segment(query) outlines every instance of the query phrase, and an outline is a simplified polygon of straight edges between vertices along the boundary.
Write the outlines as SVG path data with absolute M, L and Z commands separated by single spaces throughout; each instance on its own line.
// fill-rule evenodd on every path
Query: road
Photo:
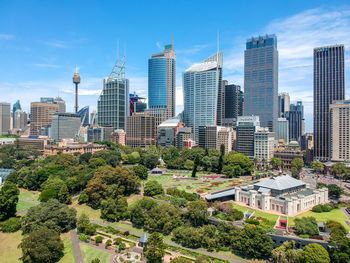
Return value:
M 70 233 L 72 243 L 74 252 L 75 262 L 78 263 L 83 263 L 83 258 L 81 253 L 79 243 L 79 239 L 76 230 L 71 230 Z

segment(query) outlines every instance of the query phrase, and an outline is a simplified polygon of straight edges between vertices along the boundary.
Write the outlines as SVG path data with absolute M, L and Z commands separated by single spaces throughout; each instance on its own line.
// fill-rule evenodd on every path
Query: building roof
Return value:
M 6 179 L 7 176 L 13 171 L 15 170 L 13 169 L 6 169 L 0 168 L 0 176 L 2 179 Z
M 292 177 L 288 175 L 281 175 L 283 176 L 274 177 L 270 179 L 259 182 L 253 185 L 261 188 L 261 187 L 269 189 L 278 190 L 284 190 L 299 186 L 306 185 L 305 183 Z
M 159 128 L 166 127 L 177 127 L 179 125 L 180 121 L 181 120 L 174 118 L 176 119 L 170 119 L 163 122 L 158 126 Z
M 144 243 L 146 243 L 148 239 L 149 238 L 147 234 L 143 234 L 143 235 L 144 236 L 140 237 L 139 242 Z
M 157 167 L 153 169 L 152 168 L 151 172 L 162 172 L 164 171 L 160 168 Z
M 186 72 L 201 72 L 211 70 L 217 68 L 217 67 L 222 68 L 223 64 L 223 52 L 221 51 L 209 57 L 200 63 L 195 64 L 186 70 Z
M 212 200 L 224 197 L 229 196 L 235 195 L 235 189 L 230 189 L 228 190 L 227 190 L 211 194 L 210 194 L 206 196 L 205 195 L 205 199 L 209 201 Z

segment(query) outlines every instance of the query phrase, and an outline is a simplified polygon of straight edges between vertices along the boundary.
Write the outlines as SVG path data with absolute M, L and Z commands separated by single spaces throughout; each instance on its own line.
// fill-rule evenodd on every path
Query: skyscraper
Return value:
M 147 112 L 143 112 L 141 113 L 135 113 L 131 116 L 127 117 L 126 141 L 126 145 L 127 145 L 133 148 L 139 147 L 144 148 L 148 148 L 152 145 L 156 145 L 156 134 L 155 117 L 151 115 Z
M 345 94 L 344 61 L 344 56 L 345 52 L 344 45 L 333 45 L 324 47 L 314 48 L 313 52 L 314 56 L 314 82 L 313 80 L 314 89 L 313 93 L 314 101 L 314 159 L 319 160 L 328 160 L 330 156 L 330 118 L 329 107 L 332 102 L 336 100 L 344 100 Z
M 133 94 L 129 94 L 130 102 L 130 115 L 131 115 L 135 112 L 144 112 L 147 107 L 147 103 L 145 102 L 146 98 L 140 97 L 135 93 Z
M 276 35 L 267 35 L 265 36 L 253 37 L 247 40 L 244 61 L 244 116 L 255 115 L 260 117 L 260 122 L 262 127 L 269 127 L 270 131 L 275 131 L 276 129 L 278 114 L 278 62 L 277 39 Z
M 297 104 L 290 104 L 290 108 L 289 111 L 285 112 L 285 117 L 288 121 L 289 133 L 289 140 L 292 141 L 300 141 L 300 138 L 303 133 L 303 108 L 304 108 L 301 101 L 298 101 Z
M 222 83 L 223 53 L 220 52 L 206 59 L 202 63 L 195 64 L 188 69 L 183 74 L 184 100 L 184 121 L 187 126 L 192 128 L 194 132 L 195 141 L 198 142 L 198 126 L 210 126 L 218 124 L 218 100 L 221 96 L 219 87 Z
M 103 126 L 107 125 L 111 125 L 115 129 L 121 129 L 126 130 L 126 119 L 129 113 L 129 80 L 125 78 L 125 56 L 120 59 L 119 56 L 112 71 L 109 77 L 104 78 L 103 83 L 103 89 L 101 94 L 98 100 L 97 110 L 98 114 L 98 125 Z
M 260 116 L 239 116 L 237 120 L 236 135 L 236 151 L 245 155 L 252 159 L 254 158 L 254 143 L 255 133 L 260 126 L 259 117 Z
M 225 102 L 224 113 L 224 118 L 230 118 L 237 119 L 238 116 L 242 116 L 243 112 L 243 92 L 241 91 L 241 87 L 238 85 L 232 84 L 228 84 L 226 85 L 225 86 L 225 94 L 224 98 Z
M 31 105 L 30 129 L 30 135 L 39 135 L 42 129 L 46 127 L 52 123 L 52 117 L 54 113 L 58 112 L 59 108 L 58 104 L 47 103 L 37 102 L 32 102 Z
M 283 140 L 285 144 L 286 142 L 288 145 L 289 141 L 289 124 L 287 119 L 285 118 L 278 118 L 277 133 L 278 140 Z
M 60 105 L 59 106 L 59 112 L 61 113 L 65 113 L 66 111 L 66 104 L 64 100 L 60 97 L 56 97 L 54 100 L 54 102 L 52 103 Z
M 11 104 L 9 103 L 4 102 L 0 102 L 0 135 L 7 134 L 10 129 L 11 123 Z
M 290 97 L 288 93 L 283 92 L 278 95 L 278 107 L 279 117 L 284 118 L 285 116 L 285 112 L 289 111 L 290 107 Z
M 19 99 L 18 101 L 17 99 L 16 103 L 13 104 L 12 111 L 12 125 L 14 129 L 15 127 L 15 112 L 18 110 L 22 110 L 20 103 Z
M 16 129 L 21 129 L 23 130 L 27 125 L 28 121 L 27 117 L 27 113 L 19 109 L 15 111 L 14 118 L 14 124 L 13 128 Z
M 89 106 L 86 106 L 82 108 L 76 113 L 80 116 L 82 125 L 86 126 L 89 125 Z
M 80 117 L 78 114 L 72 113 L 55 113 L 52 117 L 52 139 L 57 140 L 68 139 L 72 139 L 77 137 L 75 136 L 79 136 L 79 131 L 81 122 Z
M 149 111 L 151 115 L 155 116 L 157 126 L 162 122 L 168 119 L 175 117 L 175 107 L 176 105 L 175 100 L 176 78 L 176 55 L 174 49 L 173 43 L 165 46 L 165 48 L 163 52 L 155 54 L 148 60 L 148 101 Z

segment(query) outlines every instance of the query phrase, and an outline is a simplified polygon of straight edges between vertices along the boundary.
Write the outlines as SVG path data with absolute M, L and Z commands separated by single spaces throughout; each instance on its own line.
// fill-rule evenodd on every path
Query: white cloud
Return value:
M 8 34 L 0 34 L 0 40 L 10 40 L 14 39 L 14 35 Z
M 348 48 L 350 45 L 350 7 L 343 7 L 335 10 L 328 10 L 321 8 L 307 10 L 292 16 L 286 18 L 274 20 L 265 27 L 257 34 L 276 34 L 277 38 L 279 55 L 279 92 L 284 91 L 289 92 L 292 101 L 301 100 L 305 103 L 305 111 L 307 115 L 312 114 L 313 90 L 313 48 L 320 46 L 339 44 L 343 44 Z M 228 57 L 224 62 L 224 73 L 228 72 L 230 77 L 242 75 L 236 80 L 238 84 L 243 85 L 244 63 L 243 59 L 244 55 L 244 48 L 245 39 L 241 38 L 238 46 L 228 51 Z M 312 122 L 307 124 L 308 130 L 312 130 Z M 349 61 L 349 52 L 346 52 L 346 61 Z M 346 75 L 350 75 L 348 66 L 346 69 Z
M 157 43 L 156 41 L 156 45 L 162 52 L 163 48 L 163 45 L 158 41 Z
M 176 50 L 176 53 L 179 54 L 195 54 L 199 52 L 208 47 L 210 46 L 207 44 L 197 44 L 199 45 L 195 45 L 189 48 L 185 49 Z
M 61 68 L 61 67 L 60 65 L 45 63 L 36 63 L 38 64 L 34 64 L 34 66 L 42 68 Z
M 48 46 L 56 48 L 69 48 L 69 44 L 67 42 L 58 40 L 54 40 L 52 41 L 42 41 L 41 43 Z

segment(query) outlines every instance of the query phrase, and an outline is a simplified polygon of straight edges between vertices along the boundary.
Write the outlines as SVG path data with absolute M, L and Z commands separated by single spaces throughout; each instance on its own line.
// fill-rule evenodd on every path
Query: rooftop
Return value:
M 299 186 L 306 185 L 305 183 L 301 181 L 289 176 L 290 175 L 281 175 L 283 176 L 274 177 L 267 180 L 262 181 L 254 184 L 254 186 L 259 187 L 276 190 L 284 190 Z
M 210 201 L 211 200 L 224 197 L 229 196 L 235 195 L 235 189 L 228 189 L 230 190 L 226 190 L 219 192 L 207 195 L 206 197 L 205 195 L 206 200 Z

